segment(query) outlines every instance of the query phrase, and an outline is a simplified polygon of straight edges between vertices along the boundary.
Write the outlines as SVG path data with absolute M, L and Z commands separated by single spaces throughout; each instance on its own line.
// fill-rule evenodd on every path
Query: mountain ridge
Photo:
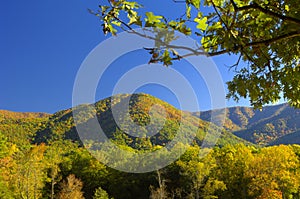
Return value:
M 298 122 L 300 119 L 300 110 L 294 108 L 290 106 L 286 103 L 281 103 L 283 104 L 267 106 L 262 109 L 262 111 L 258 110 L 254 110 L 253 108 L 240 106 L 227 108 L 220 110 L 226 111 L 226 115 L 225 122 L 223 127 L 227 130 L 244 139 L 253 143 L 262 145 L 266 145 L 270 144 L 281 137 L 300 130 L 300 123 Z M 200 112 L 193 112 L 192 115 L 200 115 L 199 118 L 207 121 L 211 116 L 214 110 L 210 111 Z M 275 142 L 279 144 L 281 142 Z
M 51 114 L 43 112 L 21 112 L 6 110 L 0 110 L 0 118 L 11 119 L 15 119 L 32 118 L 42 118 L 50 116 Z
M 142 126 L 147 126 L 150 122 L 150 110 L 153 105 L 158 104 L 164 107 L 164 113 L 159 110 L 152 110 L 155 119 L 158 124 L 163 118 L 163 114 L 167 114 L 168 118 L 168 123 L 170 129 L 178 129 L 179 118 L 183 117 L 187 120 L 188 128 L 192 129 L 197 126 L 205 130 L 210 121 L 212 113 L 226 111 L 226 116 L 223 128 L 227 131 L 226 136 L 233 140 L 238 140 L 231 136 L 231 133 L 240 138 L 253 143 L 262 145 L 287 143 L 294 143 L 290 138 L 298 135 L 297 131 L 300 131 L 300 110 L 292 108 L 286 103 L 275 105 L 265 106 L 262 111 L 256 110 L 250 107 L 242 106 L 231 107 L 220 109 L 206 111 L 194 112 L 183 111 L 178 109 L 166 102 L 148 94 L 140 93 L 138 94 L 121 94 L 100 100 L 92 105 L 96 108 L 96 114 L 100 123 L 111 138 L 113 137 L 115 132 L 120 130 L 114 119 L 112 112 L 112 108 L 117 110 L 123 107 L 125 101 L 130 102 L 132 106 L 129 115 L 125 115 L 119 111 L 118 115 L 123 114 L 121 119 L 125 128 L 131 128 L 127 125 L 130 121 L 125 119 L 131 118 L 136 123 Z M 21 112 L 16 112 L 4 110 L 0 110 L 0 120 L 4 125 L 6 120 L 13 120 L 10 122 L 17 126 L 19 120 L 29 121 L 30 119 L 42 120 L 35 140 L 42 143 L 48 139 L 50 134 L 63 134 L 68 138 L 78 140 L 80 137 L 74 137 L 76 130 L 73 119 L 72 107 L 68 109 L 59 111 L 52 114 L 43 113 Z M 170 136 L 167 140 L 171 137 L 165 128 L 164 138 Z M 202 140 L 204 136 L 203 132 L 198 135 Z M 36 131 L 38 125 L 34 125 Z M 87 121 L 88 118 L 81 118 Z M 146 131 L 138 133 L 146 133 Z M 138 129 L 133 130 L 138 132 Z M 222 130 L 223 134 L 226 131 Z
M 115 140 L 115 142 L 124 143 L 134 148 L 154 146 L 159 145 L 163 146 L 174 138 L 179 130 L 181 131 L 195 133 L 195 138 L 193 142 L 200 145 L 204 139 L 209 128 L 212 129 L 213 134 L 219 132 L 221 133 L 218 145 L 224 145 L 228 143 L 248 143 L 243 140 L 209 123 L 175 108 L 175 107 L 160 99 L 147 94 L 140 93 L 131 95 L 127 94 L 123 94 L 109 97 L 92 104 L 100 125 L 108 138 Z M 35 143 L 47 142 L 51 138 L 64 136 L 62 137 L 76 141 L 81 142 L 74 122 L 73 109 L 62 110 L 43 118 L 32 118 L 38 121 L 37 123 L 29 118 L 21 118 L 22 122 L 28 127 L 20 131 L 27 130 L 31 132 L 29 137 Z M 83 126 L 87 137 L 98 134 L 93 126 L 86 126 L 86 124 L 92 117 L 89 113 L 79 112 L 78 125 Z M 12 131 L 9 126 L 15 126 L 17 129 L 20 118 L 18 117 L 12 118 L 0 122 L 0 130 L 5 131 Z M 119 127 L 113 116 L 112 109 L 115 110 L 122 123 Z M 129 102 L 130 105 L 129 112 L 122 112 L 124 105 Z M 151 137 L 148 138 L 148 133 L 156 129 L 160 130 Z M 129 126 L 131 120 L 138 125 Z M 92 105 L 82 105 L 83 108 L 87 108 Z M 159 106 L 163 106 L 164 110 L 160 109 Z M 24 141 L 26 136 L 23 132 Z M 154 105 L 159 105 L 156 109 Z M 162 122 L 163 126 L 158 126 Z M 209 139 L 213 139 L 212 135 Z M 152 124 L 150 119 L 153 119 Z M 213 143 L 213 140 L 208 141 Z M 38 117 L 40 115 L 33 115 Z M 131 135 L 138 135 L 136 137 Z M 186 133 L 185 135 L 191 136 Z

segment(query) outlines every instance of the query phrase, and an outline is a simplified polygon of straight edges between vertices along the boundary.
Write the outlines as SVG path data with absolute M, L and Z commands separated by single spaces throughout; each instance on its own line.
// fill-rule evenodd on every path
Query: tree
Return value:
M 217 179 L 224 182 L 226 186 L 226 190 L 221 193 L 222 198 L 239 198 L 243 199 L 250 198 L 248 193 L 249 185 L 251 181 L 251 177 L 248 176 L 248 171 L 254 160 L 254 157 L 252 153 L 252 148 L 246 146 L 242 144 L 232 146 L 231 144 L 220 149 L 216 149 L 214 157 L 216 158 L 217 166 L 212 173 L 214 174 Z
M 157 175 L 157 178 L 159 187 L 155 189 L 153 186 L 150 186 L 150 191 L 151 191 L 150 195 L 150 199 L 167 199 L 169 194 L 168 195 L 167 188 L 165 182 L 164 178 L 163 180 L 162 178 L 161 171 L 159 170 L 156 171 Z
M 68 176 L 67 179 L 62 182 L 61 186 L 61 190 L 58 195 L 58 198 L 61 199 L 71 199 L 69 198 L 76 199 L 84 199 L 83 194 L 83 193 L 81 190 L 83 186 L 83 184 L 81 180 L 76 178 L 75 175 L 72 174 Z
M 10 179 L 13 168 L 11 168 L 15 166 L 15 162 L 12 157 L 12 156 L 17 150 L 16 145 L 13 144 L 9 142 L 2 132 L 0 130 L 0 198 L 6 199 L 10 199 L 13 198 L 13 192 L 10 185 L 11 184 Z
M 206 199 L 213 198 L 217 197 L 213 194 L 220 189 L 222 191 L 226 189 L 225 184 L 221 181 L 216 179 L 212 176 L 210 176 L 213 169 L 216 165 L 216 161 L 210 152 L 205 149 L 200 150 L 200 147 L 196 146 L 189 148 L 185 154 L 181 157 L 182 158 L 175 163 L 180 166 L 181 170 L 181 175 L 187 179 L 186 181 L 189 185 L 191 190 L 188 197 L 197 199 L 202 198 Z M 204 154 L 207 153 L 206 157 L 201 157 L 200 151 Z
M 215 56 L 223 54 L 231 54 L 238 55 L 237 62 L 230 67 L 235 73 L 233 79 L 227 83 L 229 91 L 227 97 L 238 101 L 241 97 L 250 99 L 251 104 L 258 108 L 265 104 L 277 101 L 283 96 L 293 106 L 300 108 L 300 85 L 299 81 L 300 75 L 300 65 L 299 61 L 300 49 L 300 19 L 299 15 L 300 5 L 297 0 L 203 0 L 172 0 L 176 3 L 181 3 L 184 14 L 175 19 L 168 19 L 161 15 L 156 15 L 150 11 L 145 13 L 140 10 L 141 6 L 137 1 L 109 0 L 107 4 L 100 5 L 100 10 L 92 13 L 99 17 L 105 34 L 110 33 L 114 35 L 121 29 L 138 34 L 134 31 L 134 27 L 150 27 L 158 30 L 156 36 L 152 38 L 157 45 L 152 48 L 147 49 L 152 56 L 149 63 L 161 62 L 165 65 L 171 65 L 173 61 L 194 55 L 202 55 Z M 176 50 L 181 47 L 169 44 L 174 38 L 173 31 L 178 31 L 186 35 L 197 37 L 202 45 L 198 48 L 184 47 L 188 54 L 178 54 Z M 171 33 L 163 36 L 160 31 L 167 31 Z
M 46 151 L 46 161 L 48 169 L 48 175 L 51 185 L 51 189 L 50 198 L 53 199 L 55 195 L 55 185 L 61 180 L 61 176 L 60 174 L 61 170 L 60 166 L 66 158 L 66 155 L 72 146 L 73 145 L 69 142 L 70 141 L 57 139 L 58 140 L 52 140 L 48 143 L 48 147 Z
M 247 173 L 251 179 L 251 183 L 249 185 L 249 191 L 250 195 L 258 197 L 257 196 L 258 193 L 260 198 L 292 198 L 292 195 L 296 194 L 298 190 L 299 186 L 299 170 L 298 172 L 299 165 L 299 161 L 297 157 L 292 148 L 293 147 L 281 145 L 280 146 L 266 147 L 261 149 L 260 153 L 256 155 L 256 157 L 249 168 Z
M 105 190 L 100 187 L 98 187 L 95 192 L 94 197 L 93 195 L 93 199 L 109 199 L 109 195 L 108 194 Z
M 20 153 L 16 155 L 16 164 L 13 169 L 15 169 L 15 173 L 10 176 L 11 177 L 10 181 L 12 184 L 17 199 L 18 198 L 27 199 L 36 198 L 40 198 L 42 195 L 42 190 L 45 184 L 46 176 L 46 169 L 44 157 L 44 153 L 47 147 L 43 144 L 39 145 L 33 145 L 31 149 Z

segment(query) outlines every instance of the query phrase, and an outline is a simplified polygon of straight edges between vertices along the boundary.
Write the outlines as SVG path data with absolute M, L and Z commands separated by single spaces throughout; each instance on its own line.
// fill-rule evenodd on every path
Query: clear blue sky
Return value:
M 25 1 L 17 0 L 0 0 L 0 65 L 1 69 L 0 78 L 0 109 L 16 111 L 48 112 L 53 113 L 62 109 L 66 109 L 72 107 L 72 93 L 73 85 L 77 71 L 84 59 L 93 48 L 106 38 L 101 31 L 100 23 L 97 18 L 88 13 L 87 8 L 96 9 L 100 1 L 96 0 L 29 0 Z M 117 67 L 122 67 L 125 63 L 128 68 L 137 64 L 147 63 L 149 57 L 146 53 L 138 52 L 140 56 L 134 60 L 127 58 L 121 58 L 114 63 L 111 73 L 108 73 L 106 85 L 108 86 L 97 93 L 97 100 L 108 96 L 111 88 L 109 81 L 115 81 L 122 70 Z M 172 0 L 149 0 L 143 2 L 145 9 L 154 10 L 154 14 L 164 14 L 168 16 L 176 15 L 181 13 L 180 8 L 184 8 L 184 5 L 174 4 Z M 218 66 L 225 81 L 229 80 L 233 76 L 225 66 L 235 62 L 235 57 L 221 56 L 213 59 Z M 139 91 L 147 92 L 168 101 L 176 106 L 176 99 L 165 90 L 159 87 L 153 86 L 150 88 L 140 88 Z M 209 109 L 209 100 L 206 95 L 199 93 L 201 106 L 202 110 Z M 182 63 L 178 63 L 173 67 L 181 67 L 185 65 L 183 61 Z M 227 106 L 232 106 L 236 104 L 229 101 Z M 245 100 L 238 105 L 248 105 Z M 203 88 L 205 93 L 205 88 L 203 85 L 198 87 Z M 192 70 L 190 75 L 193 80 Z

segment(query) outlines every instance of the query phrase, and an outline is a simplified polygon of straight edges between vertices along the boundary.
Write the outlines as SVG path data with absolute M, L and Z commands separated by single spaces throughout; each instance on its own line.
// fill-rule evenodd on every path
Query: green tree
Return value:
M 229 91 L 227 98 L 237 99 L 249 97 L 251 104 L 258 108 L 265 104 L 279 100 L 282 94 L 293 106 L 300 107 L 300 86 L 299 82 L 300 74 L 299 56 L 300 52 L 300 19 L 299 15 L 300 5 L 297 0 L 203 0 L 173 0 L 182 5 L 183 15 L 173 18 L 167 18 L 162 15 L 156 15 L 153 10 L 141 10 L 142 5 L 137 1 L 118 0 L 118 1 L 109 0 L 107 4 L 102 3 L 98 12 L 91 12 L 99 17 L 105 34 L 110 33 L 114 35 L 121 29 L 129 30 L 133 33 L 137 33 L 132 28 L 139 27 L 154 27 L 159 32 L 153 38 L 158 45 L 148 49 L 151 55 L 150 63 L 161 62 L 165 65 L 171 65 L 172 61 L 193 55 L 204 55 L 215 56 L 223 54 L 234 54 L 238 56 L 237 61 L 231 68 L 235 73 L 233 79 L 227 83 Z M 181 46 L 172 46 L 170 43 L 175 37 L 172 31 L 176 31 L 198 38 L 202 46 L 196 48 L 183 46 L 187 54 L 179 54 L 175 51 Z M 166 34 L 160 33 L 167 30 Z
M 100 187 L 98 187 L 95 192 L 94 197 L 93 195 L 93 199 L 109 199 L 109 195 L 108 194 L 105 190 Z

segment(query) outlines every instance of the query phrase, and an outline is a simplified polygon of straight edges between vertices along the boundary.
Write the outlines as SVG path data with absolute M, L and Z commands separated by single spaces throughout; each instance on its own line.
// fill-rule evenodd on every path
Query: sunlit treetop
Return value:
M 121 0 L 117 1 L 109 1 L 99 6 L 100 10 L 91 12 L 99 17 L 104 33 L 115 35 L 121 30 L 134 32 L 134 28 L 143 27 L 149 27 L 160 30 L 177 31 L 197 39 L 202 45 L 198 48 L 191 48 L 189 54 L 181 55 L 170 45 L 170 40 L 175 39 L 171 36 L 157 37 L 153 38 L 161 44 L 147 49 L 151 55 L 150 63 L 160 62 L 167 66 L 184 57 L 202 55 L 215 56 L 223 54 L 234 54 L 238 56 L 235 64 L 231 66 L 234 76 L 232 80 L 228 82 L 228 98 L 232 98 L 237 101 L 241 98 L 249 98 L 252 106 L 260 109 L 263 105 L 276 102 L 282 97 L 295 107 L 300 108 L 300 65 L 299 61 L 300 51 L 300 5 L 298 0 L 202 0 L 178 0 L 173 2 L 182 5 L 184 14 L 173 19 L 170 19 L 160 15 L 155 15 L 155 10 L 146 11 L 144 7 L 141 11 L 142 5 L 137 1 L 130 1 Z

